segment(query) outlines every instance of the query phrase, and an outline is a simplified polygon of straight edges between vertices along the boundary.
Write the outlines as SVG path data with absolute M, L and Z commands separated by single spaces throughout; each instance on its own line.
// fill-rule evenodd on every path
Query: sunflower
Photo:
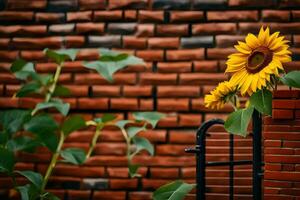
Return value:
M 250 95 L 258 89 L 260 89 L 263 87 L 267 87 L 271 82 L 271 77 L 273 76 L 278 77 L 280 70 L 284 72 L 283 63 L 291 61 L 291 57 L 290 56 L 291 52 L 287 49 L 290 47 L 286 44 L 290 41 L 285 40 L 283 36 L 279 36 L 279 32 L 276 32 L 271 35 L 270 34 L 269 28 L 264 29 L 262 26 L 257 37 L 250 33 L 245 37 L 245 42 L 238 42 L 238 45 L 235 45 L 235 49 L 239 52 L 238 53 L 234 53 L 228 56 L 228 60 L 226 63 L 227 66 L 226 73 L 233 73 L 232 77 L 230 81 L 233 85 L 238 85 L 240 88 L 242 96 L 247 93 Z
M 226 81 L 223 82 L 219 84 L 215 89 L 210 92 L 210 94 L 206 95 L 205 94 L 204 102 L 205 106 L 212 109 L 220 109 L 224 107 L 224 104 L 232 100 L 234 101 L 235 106 L 238 106 L 238 101 L 236 101 L 236 97 L 237 87 L 232 85 L 230 82 Z

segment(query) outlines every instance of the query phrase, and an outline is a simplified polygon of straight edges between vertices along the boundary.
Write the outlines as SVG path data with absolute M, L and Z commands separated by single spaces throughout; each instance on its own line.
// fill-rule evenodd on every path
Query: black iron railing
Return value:
M 213 126 L 218 124 L 220 125 L 224 125 L 224 121 L 220 119 L 213 119 L 203 123 L 197 131 L 196 138 L 196 146 L 193 148 L 187 148 L 185 151 L 188 153 L 192 153 L 196 154 L 196 181 L 197 185 L 196 190 L 196 200 L 205 200 L 206 184 L 205 178 L 206 176 L 206 167 L 211 166 L 229 166 L 229 199 L 232 200 L 234 199 L 234 165 L 252 165 L 253 177 L 252 185 L 253 189 L 253 200 L 261 200 L 262 192 L 261 184 L 263 175 L 262 170 L 262 162 L 261 139 L 262 125 L 261 116 L 258 111 L 254 110 L 252 118 L 253 124 L 253 160 L 244 160 L 234 161 L 234 138 L 233 134 L 230 134 L 229 139 L 229 161 L 217 162 L 206 162 L 206 138 L 208 129 Z

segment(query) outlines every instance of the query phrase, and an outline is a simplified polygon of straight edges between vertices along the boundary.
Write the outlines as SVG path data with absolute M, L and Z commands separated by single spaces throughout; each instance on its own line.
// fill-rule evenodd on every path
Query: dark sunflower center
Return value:
M 265 67 L 271 62 L 273 55 L 273 53 L 266 47 L 261 46 L 261 47 L 258 48 L 252 51 L 252 52 L 248 58 L 246 67 L 248 72 L 252 73 L 256 73 L 263 69 Z

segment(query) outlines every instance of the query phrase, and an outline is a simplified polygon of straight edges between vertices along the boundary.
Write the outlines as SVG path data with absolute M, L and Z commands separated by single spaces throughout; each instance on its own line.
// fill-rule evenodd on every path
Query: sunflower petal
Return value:
M 245 41 L 246 39 L 246 44 L 252 49 L 256 49 L 260 44 L 260 42 L 255 35 L 254 35 L 250 33 L 246 36 Z

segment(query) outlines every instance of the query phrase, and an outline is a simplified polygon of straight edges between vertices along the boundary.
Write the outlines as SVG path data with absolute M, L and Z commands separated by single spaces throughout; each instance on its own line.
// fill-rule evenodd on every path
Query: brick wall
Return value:
M 300 105 L 300 91 L 286 91 L 282 90 L 274 94 L 273 107 L 273 117 L 266 117 L 264 121 L 264 142 L 265 150 L 264 148 L 265 170 L 264 191 L 265 199 L 277 199 L 294 200 L 299 199 L 300 193 L 300 125 L 300 117 L 299 113 Z
M 194 145 L 195 129 L 204 121 L 215 117 L 224 118 L 231 109 L 227 107 L 217 112 L 203 107 L 203 96 L 219 82 L 228 79 L 224 74 L 225 60 L 228 54 L 234 51 L 233 46 L 237 40 L 241 40 L 249 32 L 257 32 L 261 25 L 269 25 L 272 31 L 281 31 L 291 41 L 294 61 L 286 66 L 287 70 L 299 68 L 300 40 L 300 0 L 294 0 L 138 0 L 0 0 L 0 108 L 4 109 L 17 107 L 24 108 L 32 107 L 33 103 L 41 100 L 37 98 L 10 99 L 20 84 L 8 71 L 9 65 L 15 58 L 20 57 L 24 59 L 36 61 L 36 69 L 43 73 L 53 72 L 56 66 L 47 62 L 42 52 L 42 48 L 82 48 L 76 62 L 66 62 L 60 82 L 68 86 L 72 92 L 72 97 L 64 99 L 72 104 L 72 113 L 81 113 L 88 119 L 105 112 L 112 112 L 126 119 L 132 111 L 157 110 L 163 112 L 170 113 L 169 117 L 160 122 L 157 130 L 144 133 L 155 145 L 156 154 L 153 158 L 143 155 L 138 156 L 135 161 L 143 165 L 140 172 L 144 178 L 140 179 L 128 179 L 124 154 L 125 148 L 121 133 L 115 130 L 106 130 L 97 146 L 94 157 L 81 168 L 59 164 L 54 176 L 50 181 L 49 187 L 57 194 L 66 199 L 87 199 L 90 195 L 95 199 L 112 199 L 145 200 L 150 198 L 152 190 L 165 183 L 178 178 L 193 182 L 195 175 L 195 163 L 194 156 L 185 154 L 183 148 Z M 115 84 L 109 84 L 96 74 L 82 68 L 81 60 L 97 60 L 96 48 L 105 47 L 128 52 L 144 58 L 147 63 L 146 69 L 139 66 L 126 69 L 115 75 Z M 228 192 L 228 168 L 210 168 L 208 172 L 208 196 L 212 199 L 223 199 Z M 228 134 L 218 126 L 208 140 L 208 160 L 221 161 L 228 160 Z M 235 180 L 236 186 L 235 192 L 238 199 L 251 199 L 251 171 L 249 166 L 237 167 Z M 18 169 L 34 169 L 44 173 L 46 164 L 49 159 L 49 153 L 43 152 L 33 155 L 21 154 L 22 162 L 18 164 Z M 86 148 L 94 132 L 87 130 L 72 134 L 66 145 Z M 236 138 L 236 159 L 249 159 L 251 155 L 251 139 Z M 6 177 L 0 177 L 0 189 L 9 188 L 11 183 Z M 99 183 L 95 191 L 91 192 L 89 184 L 94 179 Z

